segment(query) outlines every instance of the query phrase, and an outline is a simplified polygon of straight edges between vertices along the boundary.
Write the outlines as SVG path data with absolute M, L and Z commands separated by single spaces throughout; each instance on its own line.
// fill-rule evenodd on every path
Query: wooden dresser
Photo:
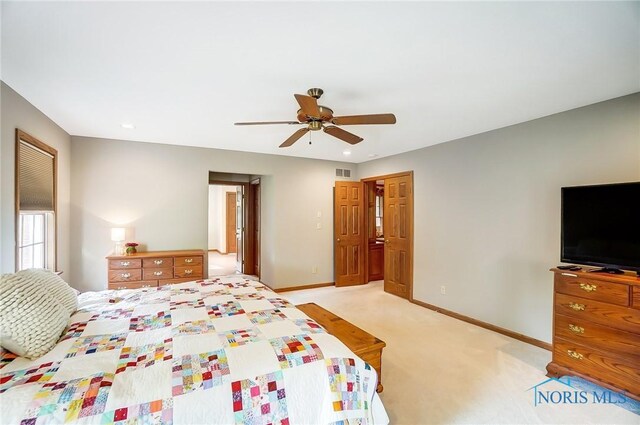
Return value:
M 617 391 L 623 391 L 630 397 L 640 400 L 640 278 L 634 274 L 616 275 L 559 270 L 554 268 L 554 316 L 552 361 L 547 366 L 548 376 L 557 377 L 567 375 L 578 376 Z
M 145 252 L 128 255 L 115 255 L 106 257 L 108 262 L 108 289 L 132 289 L 144 287 L 155 287 L 161 285 L 185 282 L 205 278 L 207 269 L 206 264 L 205 250 L 182 250 L 180 251 L 165 251 Z
M 383 387 L 381 380 L 381 362 L 382 350 L 386 345 L 386 343 L 327 310 L 313 303 L 308 303 L 295 306 L 314 320 L 348 347 L 355 354 L 374 368 L 378 374 L 377 392 L 383 392 Z

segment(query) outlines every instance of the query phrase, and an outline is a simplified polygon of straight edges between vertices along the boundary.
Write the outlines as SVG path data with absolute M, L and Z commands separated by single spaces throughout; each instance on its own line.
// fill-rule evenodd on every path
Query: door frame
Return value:
M 254 218 L 255 209 L 254 208 L 254 197 L 255 185 L 248 182 L 238 182 L 213 179 L 209 179 L 208 184 L 211 185 L 238 186 L 242 186 L 244 189 L 245 202 L 243 204 L 243 218 L 245 225 L 242 237 L 243 249 L 243 265 L 241 273 L 255 275 L 255 262 L 254 255 L 259 255 L 261 251 L 256 251 L 254 247 L 256 243 L 255 239 Z
M 384 180 L 395 177 L 407 176 L 410 177 L 412 190 L 410 194 L 411 202 L 411 208 L 409 212 L 409 218 L 411 231 L 409 236 L 409 246 L 410 250 L 409 267 L 410 268 L 408 278 L 409 285 L 408 294 L 408 300 L 412 303 L 414 299 L 413 294 L 414 260 L 414 236 L 415 232 L 414 221 L 414 195 L 415 191 L 414 182 L 414 173 L 412 169 L 411 171 L 398 172 L 389 174 L 363 178 L 360 181 L 365 184 L 379 180 Z M 369 280 L 369 255 L 368 242 L 367 244 L 364 257 L 365 265 L 365 274 L 366 284 Z M 364 208 L 364 217 L 367 227 L 369 223 L 369 208 Z M 368 190 L 364 190 L 364 198 L 365 206 L 368 206 Z M 383 210 L 383 217 L 388 212 Z

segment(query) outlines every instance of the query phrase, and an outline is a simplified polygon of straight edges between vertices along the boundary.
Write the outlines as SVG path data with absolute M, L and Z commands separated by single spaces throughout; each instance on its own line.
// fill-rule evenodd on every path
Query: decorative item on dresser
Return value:
M 145 252 L 128 255 L 114 255 L 106 257 L 108 261 L 108 289 L 132 289 L 144 287 L 155 287 L 161 285 L 179 283 L 204 278 L 206 274 L 205 252 L 201 250 L 180 250 L 176 251 L 165 251 Z
M 314 320 L 342 342 L 354 353 L 370 365 L 376 370 L 378 377 L 378 382 L 376 390 L 379 393 L 383 391 L 383 386 L 381 380 L 381 361 L 382 351 L 386 343 L 329 311 L 314 303 L 307 303 L 295 306 L 300 310 Z
M 567 375 L 578 376 L 608 388 L 625 393 L 629 397 L 640 400 L 640 278 L 634 274 L 615 275 L 574 271 L 570 272 L 554 268 L 554 317 L 552 362 L 547 365 L 548 376 L 557 377 Z

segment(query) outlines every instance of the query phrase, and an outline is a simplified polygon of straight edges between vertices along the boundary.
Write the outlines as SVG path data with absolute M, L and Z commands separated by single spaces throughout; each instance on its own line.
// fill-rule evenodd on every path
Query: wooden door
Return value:
M 365 208 L 364 197 L 364 184 L 360 182 L 346 182 L 340 181 L 335 183 L 334 202 L 334 230 L 335 282 L 336 286 L 344 286 L 362 284 L 366 283 L 365 255 L 366 243 L 366 233 L 364 212 Z
M 235 224 L 236 224 L 235 232 L 236 248 L 236 270 L 241 273 L 244 273 L 244 197 L 244 186 L 237 186 L 236 193 L 236 206 L 235 210 L 236 218 Z
M 260 179 L 256 183 L 252 183 L 254 200 L 253 205 L 254 210 L 253 217 L 253 229 L 254 235 L 253 239 L 254 263 L 254 274 L 260 278 L 260 232 L 261 216 L 260 212 L 261 204 L 261 192 Z
M 405 298 L 409 298 L 413 275 L 412 241 L 413 237 L 413 200 L 412 175 L 404 175 L 396 177 L 385 178 L 384 193 L 384 203 L 383 224 L 385 244 L 384 257 L 384 290 L 395 295 Z
M 226 210 L 225 217 L 226 223 L 225 227 L 226 243 L 226 253 L 235 253 L 237 248 L 236 237 L 236 192 L 226 192 Z

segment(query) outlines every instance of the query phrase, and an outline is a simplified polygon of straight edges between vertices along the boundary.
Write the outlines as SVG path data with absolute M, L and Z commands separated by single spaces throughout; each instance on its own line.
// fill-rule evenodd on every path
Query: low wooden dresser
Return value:
M 378 377 L 377 392 L 383 392 L 383 387 L 381 380 L 381 361 L 382 351 L 386 343 L 327 310 L 313 303 L 308 303 L 295 306 L 305 313 L 342 342 L 359 357 L 370 365 L 376 370 Z
M 551 269 L 554 273 L 554 316 L 552 361 L 547 366 L 548 375 L 556 377 L 567 375 L 581 377 L 608 388 L 625 393 L 629 397 L 640 400 L 640 278 L 634 274 L 614 275 L 602 273 L 580 271 L 576 272 L 556 269 Z
M 108 262 L 108 289 L 132 289 L 144 287 L 155 287 L 161 285 L 180 283 L 204 278 L 206 274 L 206 259 L 204 250 L 181 250 L 177 251 L 166 251 L 144 252 L 128 255 L 114 255 L 106 257 Z

